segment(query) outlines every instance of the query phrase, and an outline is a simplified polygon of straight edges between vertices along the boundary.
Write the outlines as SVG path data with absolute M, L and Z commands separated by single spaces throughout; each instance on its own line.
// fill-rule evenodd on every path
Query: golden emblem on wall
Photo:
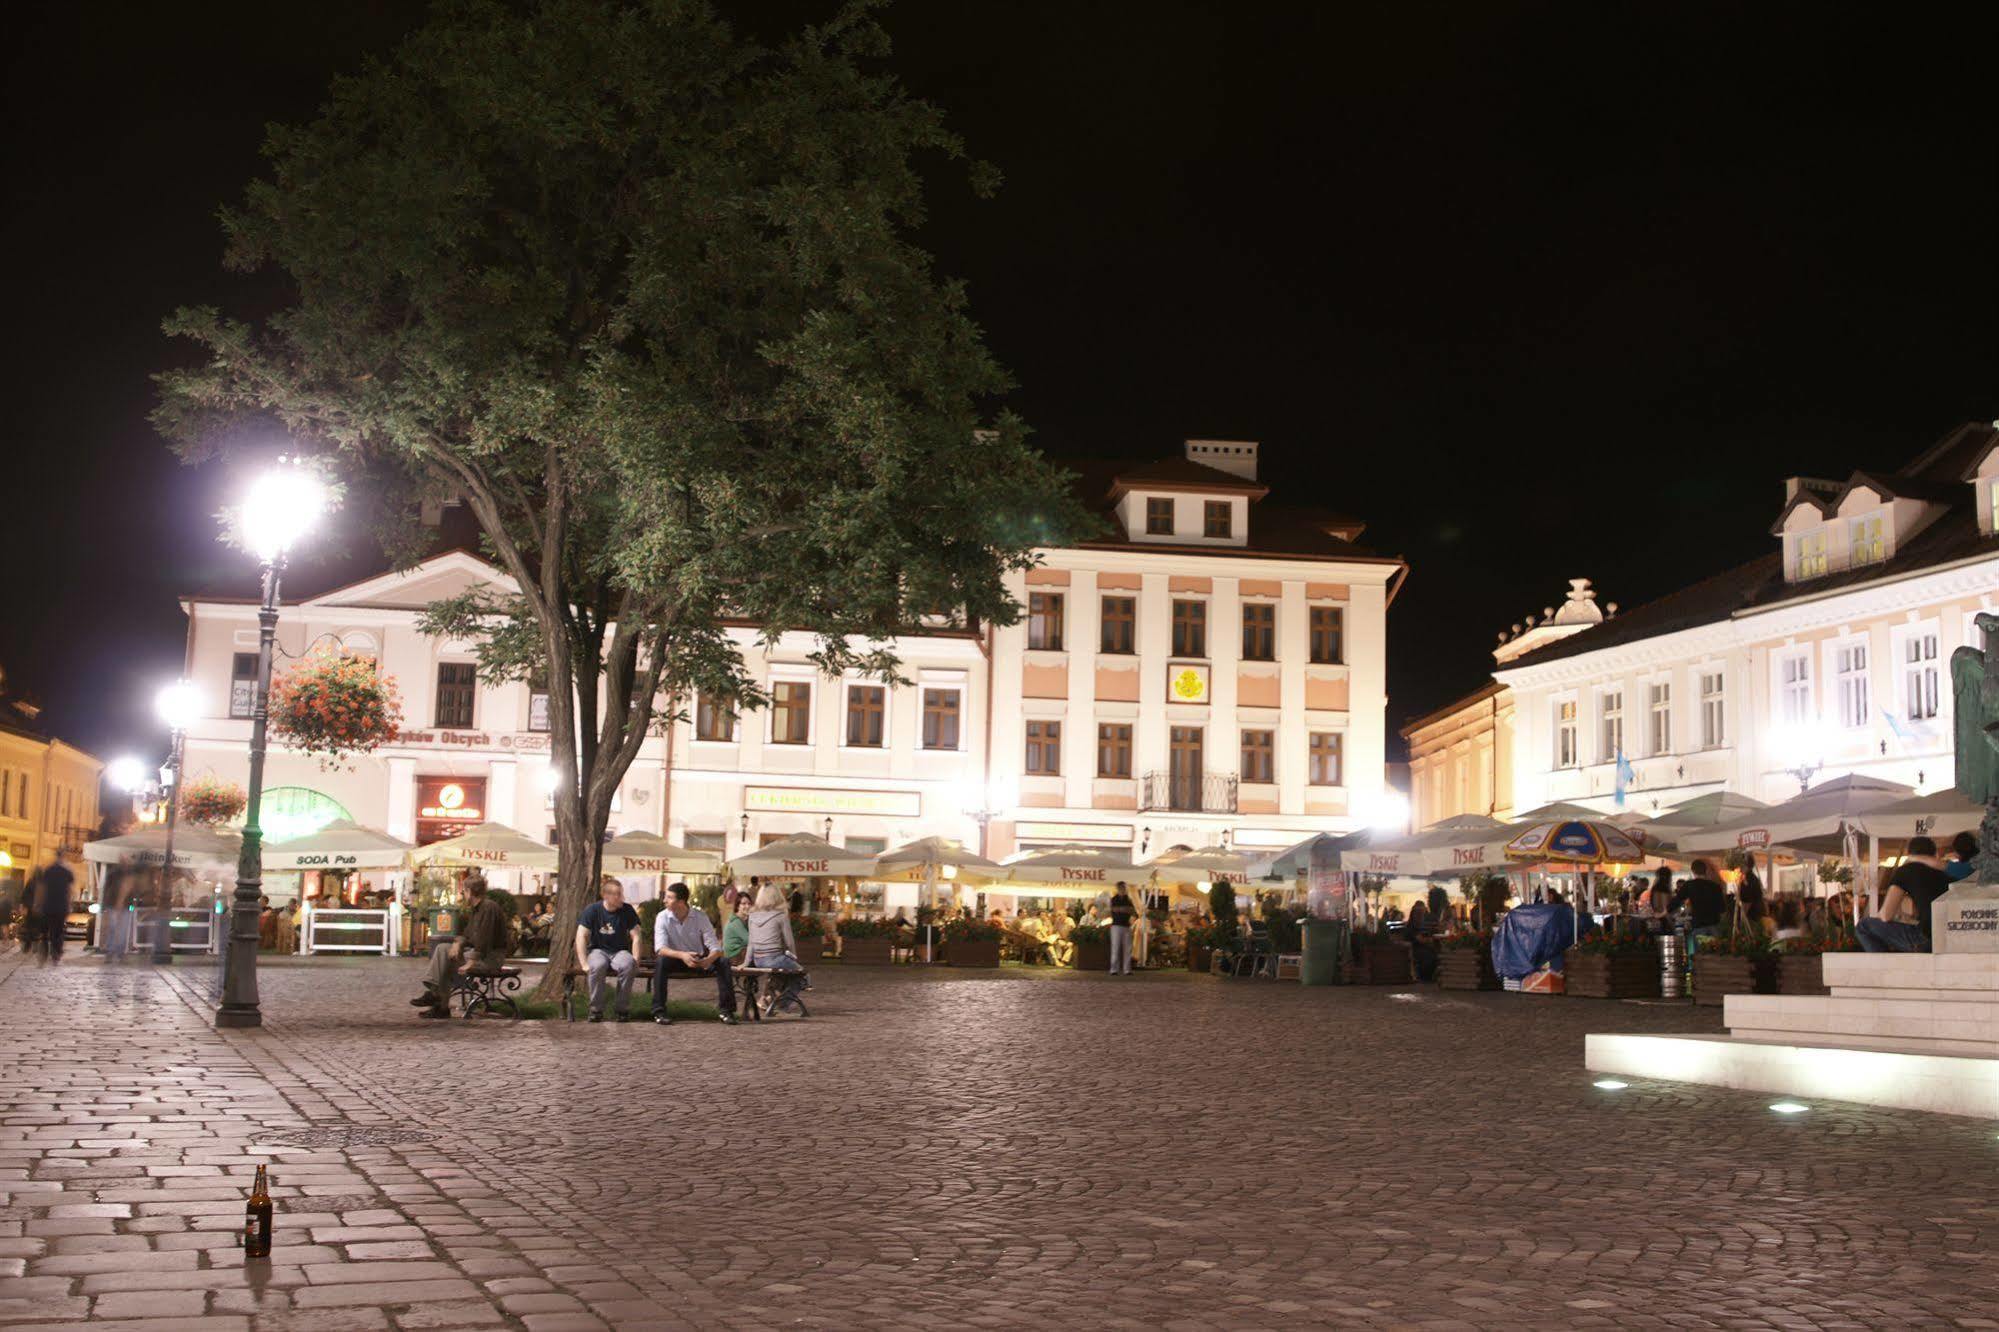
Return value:
M 1170 691 L 1175 700 L 1183 702 L 1205 702 L 1208 690 L 1208 683 L 1205 673 L 1196 668 L 1188 667 L 1175 672 L 1170 681 Z

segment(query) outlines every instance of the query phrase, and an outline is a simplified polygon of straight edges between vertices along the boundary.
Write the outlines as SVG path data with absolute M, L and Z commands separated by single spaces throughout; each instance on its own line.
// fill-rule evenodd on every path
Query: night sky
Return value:
M 974 308 L 1020 385 L 1013 401 L 1055 455 L 1167 456 L 1188 436 L 1256 439 L 1278 493 L 1368 519 L 1367 542 L 1414 564 L 1391 618 L 1391 728 L 1481 682 L 1497 630 L 1558 600 L 1568 576 L 1587 575 L 1627 607 L 1769 549 L 1784 476 L 1896 466 L 1958 421 L 1999 416 L 1991 31 L 1945 25 L 1943 11 L 1810 5 L 1081 5 L 907 2 L 887 14 L 901 75 L 1007 175 L 999 198 L 980 202 L 940 176 L 927 240 L 946 271 L 969 279 Z M 161 747 L 149 700 L 182 658 L 177 592 L 211 584 L 242 560 L 213 541 L 229 478 L 182 469 L 146 424 L 151 374 L 174 355 L 157 326 L 175 304 L 231 301 L 244 289 L 221 273 L 214 211 L 253 175 L 264 122 L 308 117 L 331 74 L 392 43 L 421 7 L 351 1 L 338 5 L 51 6 L 16 18 L 9 59 L 7 513 L 12 536 L 0 650 L 10 689 L 39 697 L 52 730 L 102 754 Z M 815 15 L 826 6 L 790 3 L 753 12 Z

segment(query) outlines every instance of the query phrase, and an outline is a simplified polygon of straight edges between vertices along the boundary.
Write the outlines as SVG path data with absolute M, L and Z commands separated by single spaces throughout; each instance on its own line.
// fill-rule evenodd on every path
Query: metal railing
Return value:
M 1145 773 L 1139 783 L 1138 812 L 1171 811 L 1232 814 L 1237 812 L 1238 777 L 1234 774 L 1205 773 L 1196 775 L 1176 774 L 1166 769 Z

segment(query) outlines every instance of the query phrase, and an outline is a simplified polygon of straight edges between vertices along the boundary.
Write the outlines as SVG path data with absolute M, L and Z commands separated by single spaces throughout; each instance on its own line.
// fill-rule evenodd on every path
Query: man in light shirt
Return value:
M 717 1007 L 723 1024 L 735 1023 L 735 999 L 730 963 L 707 913 L 691 908 L 689 889 L 685 882 L 670 884 L 665 907 L 658 914 L 654 928 L 655 966 L 652 1019 L 659 1025 L 670 1025 L 671 1019 L 667 1011 L 669 974 L 714 976 L 717 986 Z

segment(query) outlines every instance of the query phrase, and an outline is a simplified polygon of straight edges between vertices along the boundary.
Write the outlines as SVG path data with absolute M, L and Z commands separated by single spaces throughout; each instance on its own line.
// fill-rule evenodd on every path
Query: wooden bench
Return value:
M 732 966 L 732 984 L 739 1014 L 746 1014 L 752 1021 L 760 1021 L 775 1010 L 781 982 L 764 982 L 771 977 L 796 977 L 801 987 L 809 974 L 804 968 L 794 972 L 746 966 Z M 565 1020 L 574 1021 L 573 997 L 577 988 L 586 982 L 587 971 L 572 964 L 564 971 L 562 1004 Z M 633 976 L 633 997 L 641 993 L 641 980 L 649 1005 L 656 969 L 654 958 L 636 961 Z M 810 1015 L 802 997 L 793 996 L 801 1018 Z M 700 977 L 702 972 L 683 973 L 685 980 Z
M 459 972 L 450 995 L 461 1003 L 461 1017 L 469 1019 L 479 1012 L 494 1017 L 503 1016 L 516 1021 L 520 1016 L 518 1006 L 512 995 L 521 987 L 521 968 L 503 965 L 497 968 L 468 968 Z
M 574 994 L 579 986 L 586 983 L 587 970 L 572 963 L 565 969 L 563 977 L 562 1004 L 563 1016 L 566 1021 L 574 1021 Z M 655 972 L 655 960 L 649 957 L 644 959 L 635 959 L 632 990 L 634 998 L 642 993 L 649 997 Z

